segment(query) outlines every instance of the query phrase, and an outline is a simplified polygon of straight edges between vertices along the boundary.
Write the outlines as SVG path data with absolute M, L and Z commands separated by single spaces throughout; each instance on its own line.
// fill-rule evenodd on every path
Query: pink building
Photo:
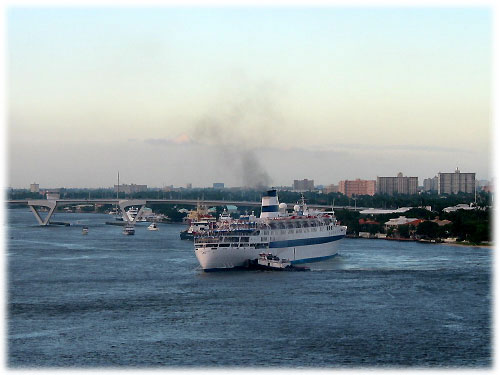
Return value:
M 368 195 L 372 196 L 375 195 L 376 187 L 376 180 L 363 180 L 357 179 L 355 180 L 344 180 L 339 182 L 339 186 L 338 188 L 340 193 L 344 194 L 350 197 L 354 195 Z

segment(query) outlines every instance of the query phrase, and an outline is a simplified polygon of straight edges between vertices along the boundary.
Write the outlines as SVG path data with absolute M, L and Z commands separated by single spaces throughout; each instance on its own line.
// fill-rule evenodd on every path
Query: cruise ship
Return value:
M 333 211 L 327 212 L 312 210 L 308 209 L 304 199 L 293 207 L 293 212 L 287 213 L 287 203 L 279 203 L 276 189 L 266 191 L 262 198 L 261 214 L 259 218 L 252 215 L 242 216 L 238 219 L 221 220 L 213 224 L 210 229 L 196 235 L 194 239 L 194 251 L 203 271 L 213 271 L 243 267 L 251 260 L 257 259 L 261 253 L 270 253 L 282 259 L 286 259 L 293 264 L 324 260 L 336 256 L 338 241 L 345 237 L 347 227 L 338 224 Z

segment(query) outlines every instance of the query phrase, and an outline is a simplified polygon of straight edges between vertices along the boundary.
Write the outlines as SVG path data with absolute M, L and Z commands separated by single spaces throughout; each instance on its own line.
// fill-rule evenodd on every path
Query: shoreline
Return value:
M 494 248 L 494 244 L 489 245 L 485 244 L 476 244 L 456 242 L 435 242 L 421 241 L 412 239 L 408 239 L 402 238 L 403 239 L 389 238 L 391 239 L 385 238 L 376 238 L 354 237 L 350 237 L 346 236 L 345 239 L 351 239 L 374 240 L 382 240 L 400 242 L 411 242 L 436 245 L 458 246 L 462 246 L 482 248 Z

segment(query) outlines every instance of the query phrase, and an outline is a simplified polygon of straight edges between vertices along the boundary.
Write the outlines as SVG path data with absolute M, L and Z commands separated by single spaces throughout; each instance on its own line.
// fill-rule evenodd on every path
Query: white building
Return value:
M 385 226 L 392 226 L 407 225 L 420 219 L 415 218 L 409 218 L 402 216 L 401 216 L 397 218 L 393 218 L 383 224 L 387 225 Z
M 364 210 L 360 211 L 360 214 L 375 215 L 383 214 L 402 213 L 406 212 L 412 209 L 414 207 L 400 207 L 402 208 L 394 209 L 383 209 L 371 208 Z
M 448 213 L 450 212 L 454 212 L 458 210 L 474 210 L 475 208 L 470 205 L 464 204 L 457 204 L 456 206 L 448 207 L 444 208 L 443 211 Z

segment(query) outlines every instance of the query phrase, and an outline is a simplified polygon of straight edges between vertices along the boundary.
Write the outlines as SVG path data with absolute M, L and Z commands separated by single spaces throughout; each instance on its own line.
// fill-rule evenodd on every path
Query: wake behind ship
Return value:
M 217 222 L 207 231 L 197 234 L 194 239 L 195 254 L 201 266 L 204 271 L 211 271 L 243 267 L 248 260 L 258 259 L 260 253 L 271 253 L 283 259 L 287 259 L 293 264 L 324 260 L 336 255 L 338 241 L 345 237 L 347 227 L 338 224 L 333 211 L 329 212 L 315 211 L 308 209 L 304 201 L 299 204 L 295 205 L 292 213 L 288 213 L 286 203 L 279 204 L 276 190 L 271 189 L 262 198 L 261 214 L 259 219 L 252 215 L 242 216 L 238 219 L 222 220 Z

